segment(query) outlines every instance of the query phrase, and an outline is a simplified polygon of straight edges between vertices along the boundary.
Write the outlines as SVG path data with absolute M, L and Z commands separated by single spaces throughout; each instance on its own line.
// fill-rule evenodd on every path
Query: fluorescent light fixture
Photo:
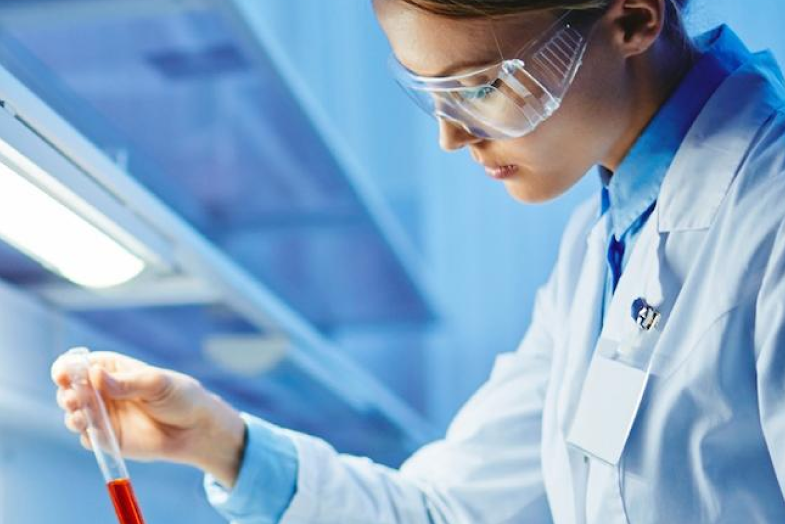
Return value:
M 92 288 L 102 288 L 114 286 L 127 282 L 141 273 L 146 265 L 144 261 L 97 227 L 59 201 L 21 173 L 41 174 L 41 168 L 4 141 L 0 139 L 0 155 L 20 170 L 18 171 L 0 160 L 0 238 L 65 278 L 79 285 Z

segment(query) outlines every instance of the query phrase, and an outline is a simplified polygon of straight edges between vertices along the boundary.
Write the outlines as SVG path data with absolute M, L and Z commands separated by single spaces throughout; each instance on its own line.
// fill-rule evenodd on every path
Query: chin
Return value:
M 505 187 L 509 195 L 517 201 L 528 204 L 535 204 L 544 203 L 554 199 L 563 194 L 569 188 L 561 188 L 544 184 L 539 185 L 533 184 L 529 181 L 512 180 L 505 182 Z
M 556 199 L 568 191 L 584 177 L 586 173 L 579 170 L 548 170 L 533 172 L 526 172 L 520 171 L 514 176 L 504 181 L 505 187 L 509 195 L 519 202 L 530 204 L 544 203 Z

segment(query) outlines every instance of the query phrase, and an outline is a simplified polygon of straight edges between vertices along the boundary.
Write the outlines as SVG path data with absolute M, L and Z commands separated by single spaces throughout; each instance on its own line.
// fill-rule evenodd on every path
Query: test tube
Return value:
M 120 452 L 118 443 L 102 397 L 94 388 L 89 377 L 89 349 L 81 347 L 71 349 L 64 354 L 63 362 L 73 388 L 81 402 L 80 410 L 85 417 L 87 425 L 86 432 L 96 459 L 103 475 L 120 524 L 145 524 L 135 495 L 125 463 Z

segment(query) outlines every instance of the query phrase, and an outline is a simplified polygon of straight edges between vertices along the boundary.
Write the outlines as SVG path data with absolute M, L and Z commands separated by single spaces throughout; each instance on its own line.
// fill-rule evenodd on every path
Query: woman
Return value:
M 334 452 L 326 443 L 240 414 L 186 376 L 111 353 L 94 355 L 93 379 L 109 400 L 126 456 L 182 462 L 204 469 L 209 499 L 227 518 L 239 523 L 448 523 L 785 522 L 785 224 L 785 91 L 781 74 L 769 54 L 751 55 L 726 26 L 690 40 L 679 17 L 686 1 L 660 0 L 374 0 L 375 10 L 394 51 L 396 78 L 415 100 L 438 118 L 441 146 L 449 151 L 465 147 L 518 200 L 537 203 L 560 195 L 597 165 L 603 181 L 602 196 L 577 209 L 564 236 L 555 270 L 538 294 L 532 324 L 517 351 L 500 357 L 490 378 L 459 413 L 444 439 L 424 447 L 397 471 Z M 52 369 L 68 427 L 78 434 L 85 430 L 78 404 L 58 361 Z

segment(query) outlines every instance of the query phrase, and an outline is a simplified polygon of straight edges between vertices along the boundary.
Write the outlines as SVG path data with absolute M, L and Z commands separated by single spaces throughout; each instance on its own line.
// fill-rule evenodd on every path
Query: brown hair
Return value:
M 607 8 L 613 0 L 399 0 L 420 9 L 438 15 L 454 18 L 502 17 L 528 11 L 538 11 L 556 9 L 589 11 L 594 10 L 601 11 Z M 665 0 L 667 12 L 666 14 L 665 33 L 672 36 L 676 35 L 683 38 L 687 38 L 683 22 L 683 13 L 691 0 Z

